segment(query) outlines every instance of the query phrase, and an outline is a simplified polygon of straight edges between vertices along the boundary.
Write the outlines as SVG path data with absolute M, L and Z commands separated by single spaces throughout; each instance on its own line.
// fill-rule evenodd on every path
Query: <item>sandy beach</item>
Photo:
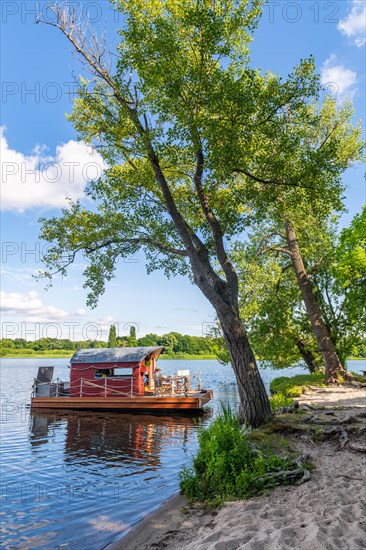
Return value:
M 281 486 L 265 494 L 247 500 L 227 503 L 214 514 L 206 513 L 197 505 L 189 506 L 182 495 L 176 496 L 134 528 L 127 536 L 108 548 L 112 550 L 146 550 L 151 549 L 186 550 L 234 550 L 238 549 L 263 550 L 357 550 L 366 548 L 366 453 L 353 450 L 348 444 L 342 445 L 338 437 L 324 441 L 316 441 L 304 434 L 290 436 L 291 445 L 298 451 L 309 453 L 315 468 L 311 473 L 310 481 L 297 486 Z M 345 386 L 323 390 L 311 389 L 299 400 L 302 406 L 311 407 L 310 421 L 322 422 L 330 426 L 350 423 L 349 417 L 356 414 L 357 449 L 361 450 L 365 446 L 366 406 L 366 389 L 362 387 Z

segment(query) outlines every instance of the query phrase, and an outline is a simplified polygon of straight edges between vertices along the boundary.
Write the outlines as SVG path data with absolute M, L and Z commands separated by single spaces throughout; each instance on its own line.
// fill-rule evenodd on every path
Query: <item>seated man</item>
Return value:
M 162 376 L 161 369 L 158 367 L 157 366 L 154 372 L 153 377 L 153 378 L 156 390 L 160 390 L 162 381 Z

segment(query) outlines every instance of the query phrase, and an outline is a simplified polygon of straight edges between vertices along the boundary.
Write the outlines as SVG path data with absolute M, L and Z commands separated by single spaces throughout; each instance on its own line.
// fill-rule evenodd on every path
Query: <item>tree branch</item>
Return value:
M 261 252 L 263 254 L 269 251 L 275 251 L 290 255 L 292 258 L 292 252 L 289 250 L 285 248 L 276 246 L 272 246 L 274 247 L 269 247 L 265 249 Z
M 272 185 L 283 186 L 296 187 L 308 189 L 316 189 L 316 187 L 312 186 L 308 186 L 300 185 L 299 183 L 281 182 L 273 180 L 266 180 L 262 178 L 256 176 L 250 172 L 246 170 L 236 167 L 232 169 L 232 173 L 241 173 L 252 179 L 257 182 L 260 183 L 267 185 Z
M 178 249 L 177 248 L 165 245 L 146 236 L 141 236 L 136 238 L 126 239 L 110 239 L 99 244 L 95 244 L 94 246 L 90 247 L 85 247 L 85 252 L 89 254 L 106 247 L 112 244 L 144 244 L 151 245 L 158 249 L 159 251 L 167 253 L 181 256 L 188 257 L 188 253 L 186 250 Z
M 145 244 L 153 246 L 160 252 L 176 255 L 183 257 L 188 257 L 188 251 L 165 245 L 146 236 L 140 236 L 140 237 L 128 239 L 109 239 L 100 243 L 97 243 L 91 246 L 84 245 L 79 247 L 69 254 L 68 261 L 60 267 L 55 272 L 44 274 L 50 279 L 54 276 L 63 271 L 70 265 L 74 263 L 77 253 L 84 250 L 86 254 L 91 254 L 96 251 L 107 247 L 113 244 Z M 115 256 L 116 258 L 119 254 L 118 252 Z
M 57 4 L 49 7 L 56 17 L 55 22 L 38 18 L 37 22 L 43 23 L 58 28 L 66 37 L 91 68 L 109 85 L 113 92 L 116 99 L 124 108 L 143 140 L 148 158 L 159 186 L 160 186 L 169 212 L 178 230 L 187 249 L 192 257 L 197 259 L 196 251 L 191 238 L 191 234 L 187 229 L 187 224 L 178 210 L 164 175 L 160 166 L 158 158 L 153 148 L 149 135 L 149 131 L 143 127 L 139 119 L 136 109 L 132 107 L 129 101 L 121 95 L 119 86 L 113 79 L 107 70 L 100 63 L 101 56 L 93 54 L 87 46 L 86 41 L 85 32 L 77 27 L 75 16 L 69 16 L 66 5 Z M 130 90 L 126 87 L 126 93 L 131 94 Z
M 194 176 L 194 183 L 203 212 L 211 228 L 218 260 L 225 274 L 226 279 L 230 286 L 232 291 L 237 295 L 238 291 L 238 278 L 233 266 L 228 257 L 224 247 L 223 236 L 220 224 L 214 213 L 210 207 L 208 199 L 203 190 L 202 181 L 204 162 L 204 158 L 201 145 L 199 143 L 196 154 L 196 168 Z

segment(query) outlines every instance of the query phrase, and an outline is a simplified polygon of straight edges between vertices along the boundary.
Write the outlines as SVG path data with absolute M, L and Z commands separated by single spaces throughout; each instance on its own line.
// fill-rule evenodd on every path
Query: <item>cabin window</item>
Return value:
M 113 370 L 113 376 L 132 376 L 133 374 L 133 369 L 131 368 L 116 368 L 114 369 Z
M 96 369 L 94 375 L 95 378 L 102 378 L 109 377 L 113 375 L 113 369 Z

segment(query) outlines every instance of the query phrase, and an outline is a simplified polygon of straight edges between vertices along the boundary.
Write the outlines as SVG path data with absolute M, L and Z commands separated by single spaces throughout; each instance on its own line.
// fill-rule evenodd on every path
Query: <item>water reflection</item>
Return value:
M 9 441 L 3 462 L 6 481 L 2 495 L 2 518 L 5 523 L 2 534 L 4 547 L 38 548 L 78 548 L 99 549 L 111 542 L 176 491 L 178 484 L 178 474 L 183 464 L 189 464 L 196 442 L 198 418 L 179 415 L 172 416 L 136 415 L 90 412 L 36 411 L 30 413 L 28 426 L 19 423 L 15 433 L 8 424 L 7 434 Z M 25 430 L 28 434 L 29 446 L 24 445 Z
M 120 464 L 131 459 L 141 461 L 150 466 L 160 464 L 160 454 L 162 449 L 172 444 L 178 438 L 183 449 L 187 447 L 190 432 L 195 429 L 199 421 L 198 417 L 177 415 L 173 416 L 132 415 L 111 413 L 75 412 L 70 413 L 49 411 L 35 411 L 30 414 L 30 427 L 29 438 L 31 447 L 36 448 L 42 445 L 48 445 L 54 436 L 56 431 L 61 426 L 65 426 L 65 452 L 64 459 L 66 463 L 84 457 L 105 460 L 104 465 L 110 467 L 116 462 Z

